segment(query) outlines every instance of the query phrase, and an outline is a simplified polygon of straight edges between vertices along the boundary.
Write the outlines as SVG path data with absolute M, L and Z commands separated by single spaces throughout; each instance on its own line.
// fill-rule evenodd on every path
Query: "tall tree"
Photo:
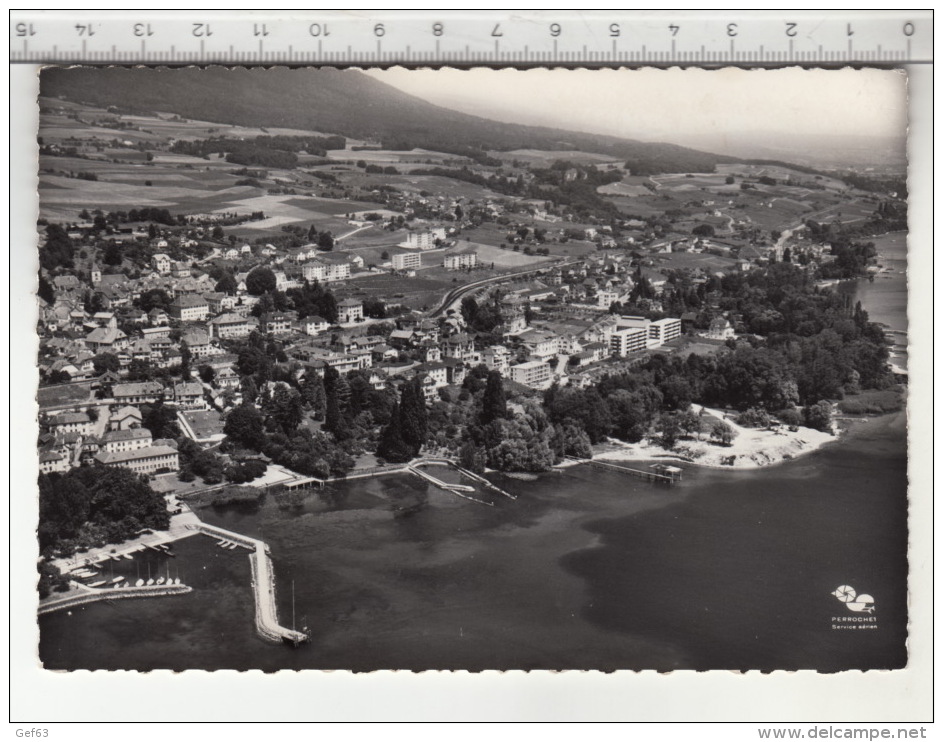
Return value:
M 413 455 L 413 451 L 410 445 L 405 442 L 403 435 L 401 414 L 399 405 L 394 402 L 389 423 L 383 430 L 377 450 L 377 455 L 390 462 L 399 463 L 408 461 Z
M 40 272 L 38 280 L 38 296 L 49 304 L 54 304 L 56 299 L 54 290 L 52 286 Z
M 337 440 L 345 440 L 349 434 L 349 428 L 339 395 L 340 376 L 337 370 L 329 366 L 325 368 L 324 383 L 326 400 L 325 411 L 325 419 L 323 427 L 326 431 L 332 433 Z
M 426 439 L 428 426 L 425 402 L 419 377 L 415 377 L 403 385 L 401 392 L 400 407 L 401 426 L 403 439 L 412 450 L 414 455 L 418 454 Z
M 323 420 L 325 411 L 326 398 L 324 384 L 322 378 L 315 373 L 311 372 L 306 374 L 301 386 L 301 392 L 303 401 L 313 412 L 316 419 Z
M 180 345 L 181 357 L 180 374 L 182 381 L 189 381 L 191 377 L 191 369 L 192 353 L 186 341 L 181 340 Z
M 482 400 L 482 408 L 479 420 L 485 426 L 496 419 L 507 417 L 507 408 L 502 376 L 498 370 L 492 370 L 488 374 Z
M 303 420 L 302 403 L 300 394 L 295 390 L 287 388 L 279 384 L 275 389 L 265 411 L 273 427 L 287 435 L 293 434 Z

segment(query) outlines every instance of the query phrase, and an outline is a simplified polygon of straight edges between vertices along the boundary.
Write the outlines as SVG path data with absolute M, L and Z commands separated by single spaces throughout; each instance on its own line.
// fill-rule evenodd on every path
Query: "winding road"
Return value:
M 539 267 L 480 280 L 451 289 L 437 306 L 429 313 L 429 317 L 437 317 L 443 314 L 454 304 L 458 302 L 468 294 L 492 284 L 497 284 L 525 276 L 542 272 L 552 267 L 564 267 L 582 262 L 578 258 L 567 261 L 549 264 L 545 263 Z

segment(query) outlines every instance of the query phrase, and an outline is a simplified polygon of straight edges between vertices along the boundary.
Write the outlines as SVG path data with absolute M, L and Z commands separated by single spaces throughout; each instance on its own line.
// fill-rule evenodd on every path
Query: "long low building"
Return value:
M 107 466 L 122 466 L 140 474 L 152 474 L 165 471 L 172 472 L 179 470 L 179 455 L 177 450 L 169 446 L 163 445 L 153 445 L 142 448 L 115 452 L 99 452 L 95 457 L 96 461 Z

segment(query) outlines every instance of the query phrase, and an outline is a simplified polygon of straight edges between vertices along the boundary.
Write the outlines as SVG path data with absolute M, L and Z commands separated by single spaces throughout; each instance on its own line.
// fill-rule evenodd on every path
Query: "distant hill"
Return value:
M 487 150 L 543 149 L 594 152 L 625 160 L 634 175 L 712 170 L 717 163 L 736 162 L 734 158 L 663 143 L 649 143 L 615 137 L 504 123 L 444 109 L 405 93 L 354 70 L 261 68 L 73 68 L 43 69 L 40 80 L 41 94 L 104 107 L 115 106 L 126 112 L 169 112 L 188 118 L 247 126 L 283 127 L 335 133 L 354 138 L 379 140 L 388 149 L 408 149 L 416 147 L 467 155 L 484 162 Z

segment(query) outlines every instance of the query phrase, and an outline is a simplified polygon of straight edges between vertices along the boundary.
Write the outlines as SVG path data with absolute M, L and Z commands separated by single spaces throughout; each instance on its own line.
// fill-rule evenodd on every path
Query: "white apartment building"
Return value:
M 449 270 L 457 270 L 476 267 L 478 263 L 478 257 L 476 253 L 472 252 L 464 252 L 446 256 L 443 262 L 443 266 Z
M 681 323 L 680 319 L 670 318 L 666 318 L 652 322 L 649 328 L 649 338 L 650 346 L 654 347 L 662 345 L 680 336 L 681 334 Z
M 309 281 L 330 282 L 348 279 L 351 275 L 351 270 L 350 263 L 346 262 L 324 262 L 316 260 L 304 263 L 302 267 L 302 273 L 304 278 Z
M 610 353 L 613 355 L 625 356 L 630 353 L 645 350 L 648 346 L 648 333 L 646 328 L 642 327 L 628 327 L 621 328 L 613 332 L 610 338 Z
M 409 249 L 430 250 L 436 247 L 435 243 L 437 236 L 435 232 L 431 230 L 425 230 L 421 231 L 409 231 L 406 238 L 407 239 L 398 246 Z M 438 239 L 444 239 L 444 230 L 442 230 L 442 236 L 438 236 Z
M 413 270 L 421 268 L 421 254 L 417 253 L 400 253 L 392 256 L 391 262 L 394 270 Z
M 644 332 L 646 348 L 658 347 L 681 335 L 681 319 L 669 318 L 654 321 L 638 316 L 622 316 L 617 319 L 617 326 L 613 338 L 623 330 L 634 329 L 639 329 Z M 616 340 L 611 341 L 615 347 Z
M 510 375 L 512 380 L 518 383 L 534 388 L 541 388 L 547 385 L 551 378 L 552 371 L 550 367 L 547 363 L 540 361 L 530 361 L 519 364 L 510 367 Z

